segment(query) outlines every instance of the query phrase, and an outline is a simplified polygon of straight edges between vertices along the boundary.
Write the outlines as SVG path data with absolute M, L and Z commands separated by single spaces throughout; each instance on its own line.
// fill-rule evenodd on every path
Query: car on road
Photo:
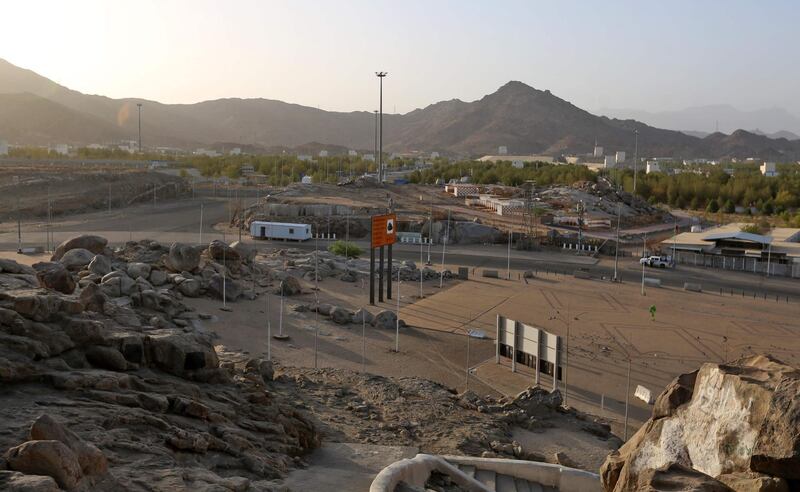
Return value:
M 640 264 L 651 267 L 656 268 L 671 268 L 673 265 L 672 258 L 668 256 L 659 256 L 655 255 L 653 256 L 644 257 L 640 259 Z

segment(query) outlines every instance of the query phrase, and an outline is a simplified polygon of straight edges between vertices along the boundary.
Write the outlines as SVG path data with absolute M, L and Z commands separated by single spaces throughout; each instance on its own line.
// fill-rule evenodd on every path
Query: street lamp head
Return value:
M 376 76 L 381 77 L 381 78 L 386 76 L 389 74 L 386 72 L 375 72 Z

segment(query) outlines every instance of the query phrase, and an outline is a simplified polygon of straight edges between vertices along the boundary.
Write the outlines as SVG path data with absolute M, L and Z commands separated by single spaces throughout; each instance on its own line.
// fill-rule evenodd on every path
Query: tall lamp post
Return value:
M 140 154 L 142 151 L 141 130 L 141 113 L 142 103 L 137 103 L 138 115 L 138 150 Z
M 378 178 L 379 182 L 384 182 L 384 173 L 382 161 L 382 133 L 383 135 L 382 126 L 382 84 L 383 78 L 389 73 L 385 72 L 376 72 L 376 76 L 379 78 L 380 84 L 380 104 L 379 102 L 380 120 L 379 145 L 378 154 L 379 163 L 378 168 Z
M 375 135 L 374 136 L 374 161 L 377 165 L 378 151 L 378 110 L 374 110 L 375 119 L 374 130 Z
M 586 313 L 581 313 L 572 317 L 570 314 L 569 304 L 568 303 L 566 317 L 564 317 L 558 310 L 548 319 L 560 321 L 566 326 L 566 336 L 565 359 L 564 384 L 564 406 L 566 406 L 568 401 L 568 386 L 569 364 L 569 352 L 570 330 L 572 320 L 578 321 L 580 316 Z M 553 370 L 557 371 L 557 368 Z
M 637 178 L 638 158 L 638 133 L 639 135 L 638 129 L 634 131 L 635 140 L 634 163 L 634 173 L 633 192 L 635 195 L 636 191 Z

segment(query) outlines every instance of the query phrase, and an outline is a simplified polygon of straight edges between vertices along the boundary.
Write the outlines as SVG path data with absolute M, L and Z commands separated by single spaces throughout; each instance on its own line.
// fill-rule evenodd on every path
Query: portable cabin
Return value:
M 276 239 L 302 241 L 311 239 L 311 225 L 307 224 L 286 223 L 278 222 L 254 221 L 250 225 L 250 233 L 252 238 L 259 239 Z

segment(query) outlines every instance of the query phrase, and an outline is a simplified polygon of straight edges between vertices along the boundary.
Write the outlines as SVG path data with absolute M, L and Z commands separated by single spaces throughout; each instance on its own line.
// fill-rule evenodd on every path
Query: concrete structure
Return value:
M 306 175 L 301 178 L 301 183 L 304 184 L 311 184 L 313 183 L 313 179 L 312 176 L 308 175 Z
M 732 223 L 700 232 L 685 232 L 660 242 L 661 250 L 669 251 L 678 263 L 708 266 L 710 267 L 800 278 L 800 228 L 775 228 L 766 234 L 757 234 L 741 231 L 748 224 Z
M 615 168 L 617 163 L 616 158 L 617 157 L 610 155 L 608 155 L 604 157 L 604 168 L 607 169 L 611 169 Z
M 775 162 L 764 162 L 760 167 L 761 174 L 767 177 L 774 177 L 778 175 Z
M 512 161 L 512 167 L 516 168 L 521 169 L 524 167 L 524 162 L 520 160 L 516 160 Z
M 221 154 L 220 153 L 214 150 L 202 148 L 198 148 L 200 149 L 195 150 L 194 154 L 197 155 L 201 155 L 209 157 L 217 157 Z
M 622 163 L 626 161 L 626 152 L 624 151 L 617 151 L 615 157 L 617 163 Z
M 593 152 L 593 157 L 598 158 L 603 157 L 604 153 L 604 150 L 602 146 L 595 145 Z
M 353 150 L 348 150 L 348 156 L 350 157 L 354 157 L 358 156 L 358 155 L 357 151 Z
M 321 157 L 328 157 L 329 154 L 327 150 L 320 150 L 318 156 Z
M 490 194 L 479 194 L 477 198 L 466 203 L 469 205 L 475 205 L 484 207 L 493 211 L 498 215 L 510 215 L 523 214 L 525 207 L 525 199 L 511 199 L 498 197 Z
M 506 318 L 498 314 L 496 323 L 496 363 L 499 364 L 501 356 L 511 360 L 511 372 L 517 372 L 517 364 L 526 366 L 533 371 L 535 384 L 539 384 L 541 372 L 553 378 L 553 388 L 558 388 L 558 380 L 561 380 L 563 371 L 561 363 L 564 350 L 559 336 L 547 332 L 539 328 Z
M 0 155 L 4 155 L 2 156 L 8 155 L 9 148 L 8 143 L 4 140 L 0 140 Z
M 483 458 L 463 456 L 442 456 L 419 454 L 413 458 L 400 460 L 383 469 L 375 478 L 370 487 L 369 492 L 394 492 L 398 490 L 425 490 L 425 483 L 434 471 L 449 477 L 451 482 L 461 490 L 472 492 L 508 492 L 533 491 L 552 492 L 556 491 L 571 492 L 600 492 L 602 488 L 599 475 L 559 465 L 523 460 L 515 460 L 496 458 Z
M 62 155 L 68 155 L 69 153 L 69 145 L 65 144 L 57 144 L 53 149 L 57 154 Z
M 502 155 L 504 156 L 508 154 L 508 150 L 506 146 L 499 146 L 498 149 L 498 155 Z
M 454 184 L 449 184 L 445 186 L 445 191 L 449 193 L 453 194 L 454 197 L 461 198 L 473 197 L 478 196 L 480 191 L 480 187 L 476 185 L 465 183 L 458 183 Z
M 229 155 L 241 155 L 242 151 L 240 147 L 234 147 L 229 151 Z
M 655 161 L 647 161 L 646 164 L 646 172 L 647 174 L 651 173 L 655 173 L 662 172 L 659 162 Z
M 255 173 L 254 165 L 247 163 L 241 165 L 240 170 L 241 175 L 245 176 L 249 176 Z
M 364 154 L 363 156 L 363 160 L 368 161 L 375 162 L 375 155 L 373 154 Z
M 312 161 L 312 157 L 309 155 L 297 155 L 297 158 L 299 161 L 308 162 Z
M 430 158 L 433 159 L 439 158 L 440 156 L 439 152 L 435 152 L 435 151 L 430 153 Z
M 259 239 L 277 239 L 302 241 L 311 239 L 311 226 L 307 224 L 286 223 L 259 221 L 253 221 L 250 225 L 250 231 L 251 237 Z
M 509 155 L 502 154 L 498 155 L 487 155 L 478 159 L 479 162 L 494 162 L 509 161 L 513 162 L 518 161 L 524 163 L 532 163 L 536 162 L 553 163 L 554 159 L 553 156 L 545 155 Z

